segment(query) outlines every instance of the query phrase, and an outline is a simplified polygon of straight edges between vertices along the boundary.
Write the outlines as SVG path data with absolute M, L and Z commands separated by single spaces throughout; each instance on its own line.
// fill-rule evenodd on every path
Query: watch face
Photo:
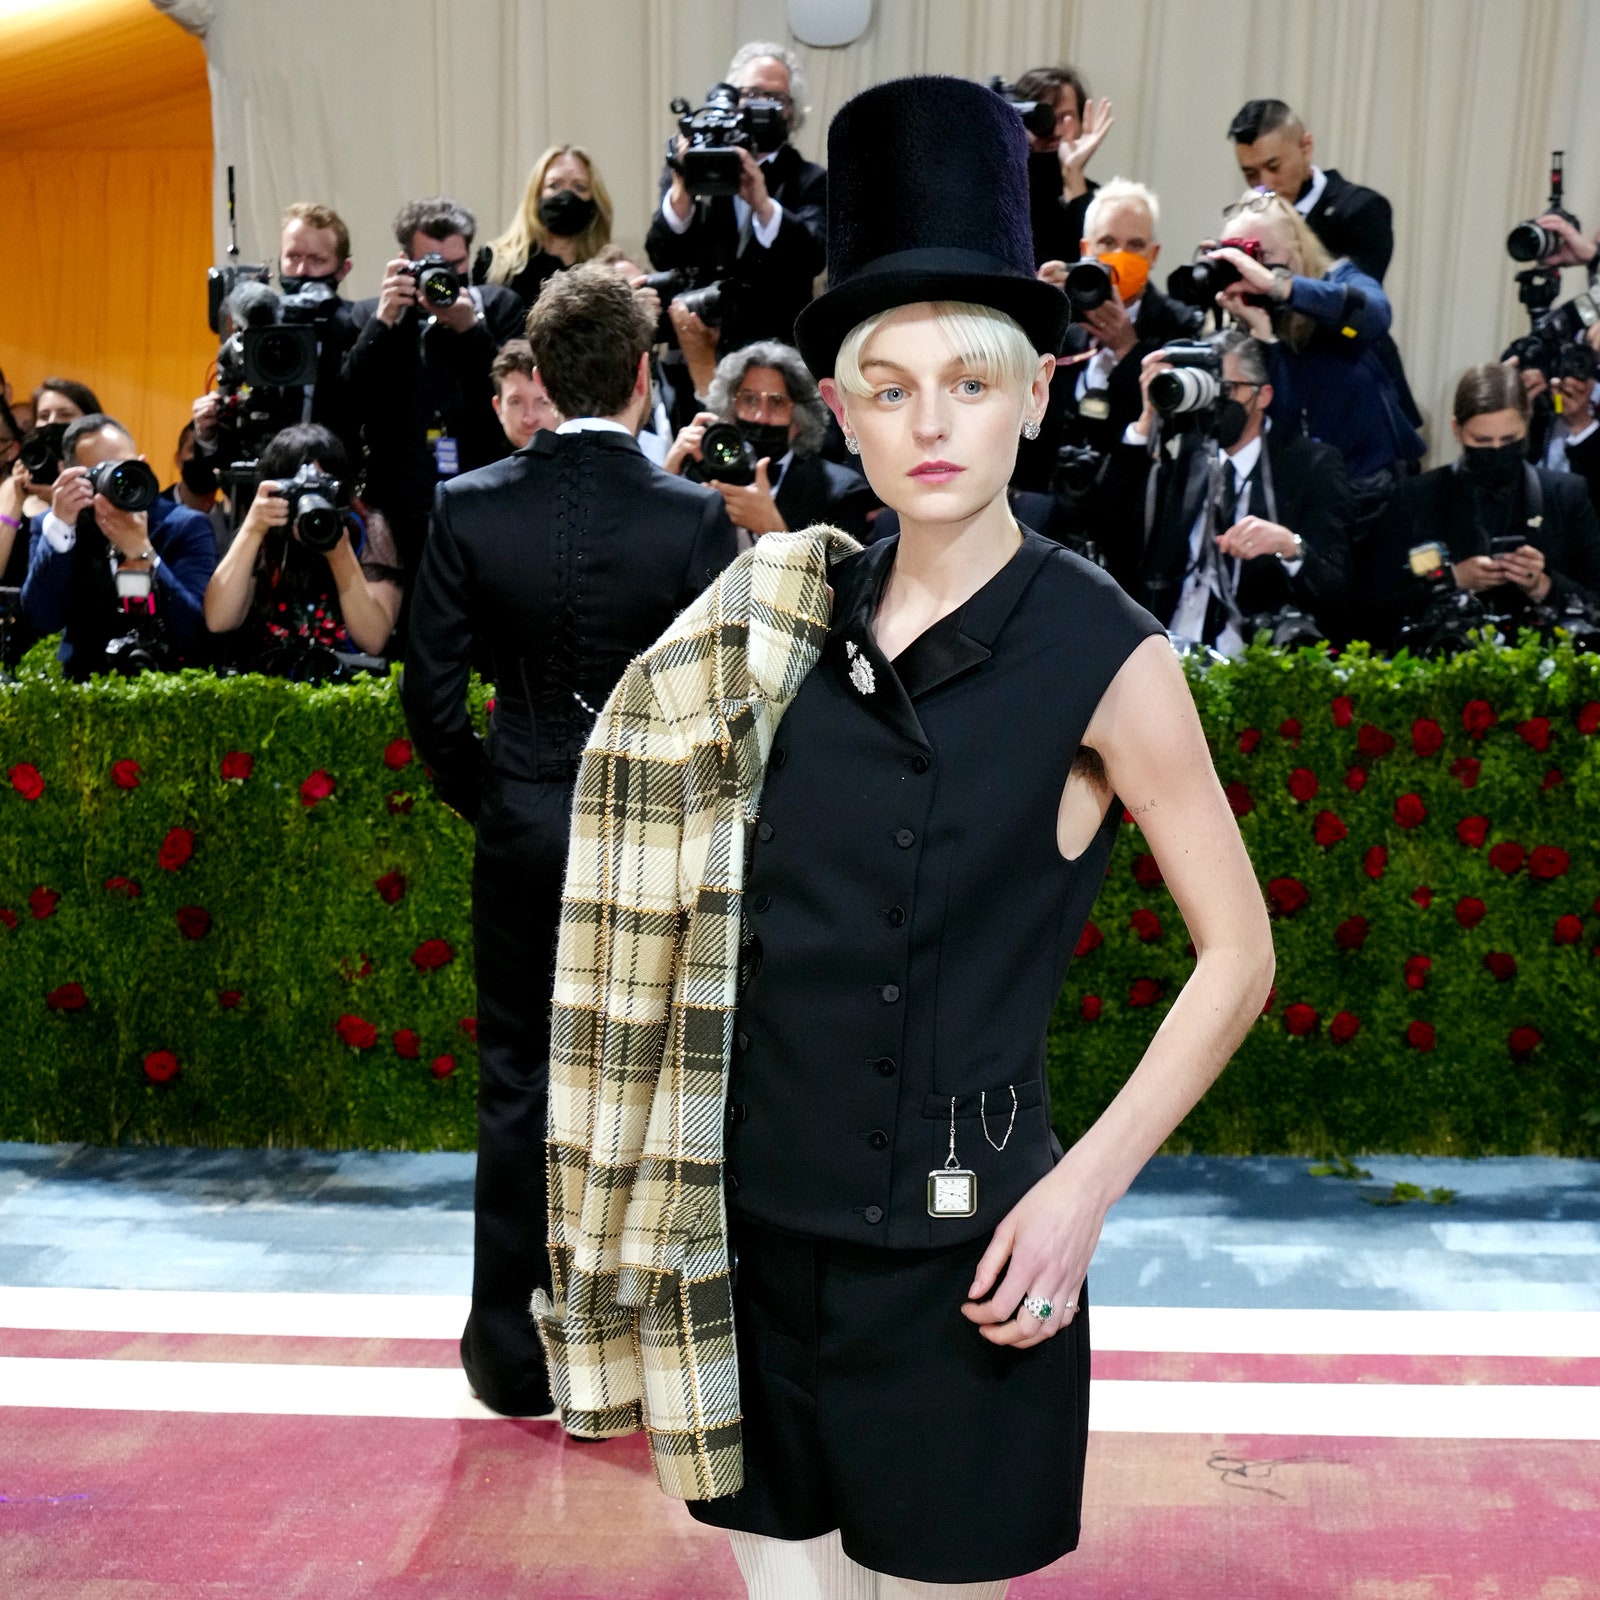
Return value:
M 937 1217 L 969 1217 L 976 1213 L 976 1174 L 965 1170 L 937 1169 L 929 1174 L 928 1195 L 928 1208 L 930 1215 Z

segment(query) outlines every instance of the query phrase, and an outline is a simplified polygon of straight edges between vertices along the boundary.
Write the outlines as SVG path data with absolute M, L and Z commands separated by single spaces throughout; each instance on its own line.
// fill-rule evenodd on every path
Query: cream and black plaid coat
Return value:
M 553 1294 L 533 1300 L 556 1399 L 568 1430 L 602 1437 L 646 1429 L 660 1487 L 689 1500 L 730 1494 L 743 1485 L 739 1401 L 722 1177 L 725 1092 L 735 1009 L 747 840 L 776 726 L 821 652 L 829 626 L 828 566 L 859 547 L 846 535 L 821 526 L 800 534 L 768 534 L 730 566 L 624 674 L 590 736 L 577 780 L 562 909 L 553 1004 L 548 1157 Z

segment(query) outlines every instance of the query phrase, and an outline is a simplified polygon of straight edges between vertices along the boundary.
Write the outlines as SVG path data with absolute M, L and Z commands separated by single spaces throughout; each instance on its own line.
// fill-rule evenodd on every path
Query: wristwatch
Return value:
M 1293 555 L 1285 555 L 1278 551 L 1279 559 L 1286 564 L 1290 562 L 1298 562 L 1304 560 L 1304 542 L 1301 536 L 1296 532 L 1290 531 L 1290 536 L 1293 541 Z

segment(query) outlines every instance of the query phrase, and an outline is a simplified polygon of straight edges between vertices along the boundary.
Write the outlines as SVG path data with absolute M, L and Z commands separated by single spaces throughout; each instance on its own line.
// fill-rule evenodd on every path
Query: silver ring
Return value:
M 1052 1301 L 1040 1296 L 1029 1295 L 1023 1299 L 1022 1308 L 1042 1323 L 1048 1321 L 1053 1311 Z

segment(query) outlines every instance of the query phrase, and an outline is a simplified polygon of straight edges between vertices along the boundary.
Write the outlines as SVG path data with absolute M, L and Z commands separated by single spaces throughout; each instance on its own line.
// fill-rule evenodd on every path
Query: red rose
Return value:
M 1349 696 L 1340 695 L 1333 698 L 1331 705 L 1332 718 L 1335 726 L 1342 728 L 1349 725 L 1353 717 L 1353 701 Z
M 1378 759 L 1393 751 L 1396 742 L 1392 735 L 1372 724 L 1363 724 L 1358 733 L 1357 745 L 1360 753 L 1371 759 Z
M 1527 857 L 1527 853 L 1523 846 L 1513 841 L 1501 841 L 1490 849 L 1488 859 L 1491 866 L 1508 876 L 1513 875 L 1521 869 Z
M 1489 703 L 1482 699 L 1474 699 L 1467 702 L 1461 713 L 1461 720 L 1464 731 L 1474 739 L 1480 739 L 1496 721 L 1496 715 Z
M 1583 736 L 1591 736 L 1600 731 L 1600 702 L 1590 701 L 1580 708 L 1576 718 L 1577 729 Z
M 1226 784 L 1224 792 L 1230 809 L 1236 818 L 1242 818 L 1254 810 L 1255 802 L 1247 786 L 1242 781 L 1234 780 Z
M 177 1057 L 169 1050 L 163 1049 L 146 1054 L 143 1063 L 143 1069 L 147 1077 L 154 1083 L 167 1083 L 179 1074 L 180 1066 Z
M 13 931 L 18 925 L 19 919 L 16 913 L 9 907 L 0 906 L 0 924 Z
M 1075 959 L 1081 959 L 1099 947 L 1103 941 L 1103 934 L 1096 924 L 1090 921 L 1085 924 L 1077 942 L 1074 953 Z
M 1322 810 L 1317 815 L 1314 821 L 1314 839 L 1317 845 L 1326 849 L 1347 837 L 1348 829 L 1341 819 L 1332 811 Z
M 1516 975 L 1517 964 L 1513 956 L 1505 952 L 1491 951 L 1484 955 L 1482 964 L 1497 982 L 1506 982 Z
M 397 870 L 392 870 L 375 880 L 374 887 L 385 903 L 393 905 L 403 898 L 407 890 L 407 881 L 402 873 Z
M 1124 806 L 1122 810 L 1121 820 L 1123 825 L 1135 825 L 1135 819 L 1132 813 Z M 1108 863 L 1107 874 L 1109 875 L 1110 868 Z
M 1286 1032 L 1292 1036 L 1301 1037 L 1313 1033 L 1317 1028 L 1320 1020 L 1317 1011 L 1308 1004 L 1297 1002 L 1286 1007 L 1284 1014 L 1284 1024 Z
M 1386 847 L 1379 845 L 1374 845 L 1368 849 L 1363 859 L 1363 871 L 1372 881 L 1378 881 L 1383 877 L 1387 867 L 1388 855 Z
M 496 703 L 496 697 L 490 696 L 485 699 L 484 709 L 486 714 L 492 715 L 494 711 Z
M 1453 762 L 1450 769 L 1451 775 L 1458 778 L 1464 788 L 1476 787 L 1481 774 L 1481 760 L 1467 756 L 1461 756 Z
M 107 892 L 121 894 L 130 899 L 142 896 L 142 886 L 136 881 L 120 875 L 115 875 L 105 880 L 104 887 Z
M 1364 788 L 1368 779 L 1368 774 L 1365 768 L 1358 766 L 1352 766 L 1347 769 L 1344 779 L 1344 785 L 1351 793 L 1360 793 Z
M 1302 729 L 1299 720 L 1291 717 L 1280 723 L 1278 730 L 1280 737 L 1293 744 L 1298 744 L 1302 733 Z
M 392 1043 L 398 1058 L 408 1060 L 418 1059 L 420 1047 L 420 1036 L 412 1029 L 399 1029 L 392 1034 Z
M 1358 915 L 1349 918 L 1340 923 L 1335 930 L 1335 941 L 1338 947 L 1345 950 L 1359 950 L 1369 935 L 1370 927 L 1367 919 Z
M 1408 958 L 1404 967 L 1405 985 L 1410 989 L 1419 990 L 1425 987 L 1433 964 L 1431 958 L 1425 955 L 1417 954 Z
M 174 827 L 166 834 L 158 853 L 158 863 L 165 870 L 170 872 L 178 870 L 192 858 L 194 850 L 194 835 L 188 828 Z
M 132 790 L 140 787 L 142 767 L 138 761 L 130 759 L 121 759 L 114 762 L 110 769 L 111 780 L 116 787 L 123 790 Z
M 85 1008 L 88 1002 L 86 992 L 80 983 L 70 982 L 53 989 L 45 997 L 47 1007 L 54 1011 L 77 1011 Z
M 1477 897 L 1467 896 L 1458 900 L 1454 909 L 1455 918 L 1461 927 L 1470 931 L 1481 923 L 1486 913 L 1486 903 Z
M 1309 894 L 1302 882 L 1292 877 L 1280 877 L 1270 880 L 1267 889 L 1269 901 L 1274 911 L 1283 916 L 1294 915 L 1309 903 Z
M 1432 1024 L 1419 1020 L 1413 1020 L 1408 1026 L 1406 1032 L 1406 1041 L 1412 1047 L 1423 1052 L 1432 1051 L 1435 1043 L 1435 1030 Z
M 14 789 L 25 802 L 37 801 L 42 795 L 46 786 L 41 774 L 35 766 L 29 763 L 21 763 L 9 769 L 9 779 Z
M 1253 753 L 1259 745 L 1262 737 L 1260 731 L 1254 727 L 1248 727 L 1241 732 L 1238 737 L 1238 747 L 1241 753 L 1247 755 Z
M 1566 850 L 1555 846 L 1541 845 L 1535 847 L 1528 859 L 1529 876 L 1542 881 L 1547 881 L 1566 875 L 1570 865 L 1570 857 Z
M 419 972 L 436 970 L 451 963 L 454 959 L 453 948 L 443 939 L 429 939 L 420 944 L 412 954 L 411 959 Z
M 1419 885 L 1412 893 L 1411 898 L 1421 909 L 1428 909 L 1431 905 L 1434 897 L 1432 888 L 1427 885 Z
M 386 748 L 383 755 L 384 765 L 391 770 L 399 771 L 413 761 L 413 747 L 409 740 L 401 738 L 393 741 Z
M 1130 921 L 1130 927 L 1142 942 L 1149 943 L 1159 938 L 1162 931 L 1159 919 L 1155 913 L 1144 908 L 1133 911 Z
M 1426 819 L 1427 813 L 1426 806 L 1419 795 L 1411 792 L 1399 796 L 1395 803 L 1394 814 L 1397 824 L 1403 828 L 1410 829 L 1417 827 Z
M 1347 1011 L 1340 1010 L 1330 1022 L 1329 1035 L 1333 1042 L 1340 1045 L 1346 1044 L 1356 1036 L 1360 1027 L 1359 1019 Z
M 1307 768 L 1299 767 L 1290 772 L 1287 782 L 1287 787 L 1293 799 L 1302 803 L 1308 801 L 1318 793 L 1319 783 L 1314 773 Z
M 1549 718 L 1537 716 L 1519 723 L 1516 730 L 1519 736 L 1533 749 L 1542 753 L 1548 749 L 1551 741 L 1552 726 Z
M 477 1017 L 462 1017 L 458 1023 L 458 1029 L 475 1045 L 477 1041 Z
M 335 780 L 323 769 L 317 769 L 301 784 L 299 792 L 301 805 L 307 808 L 312 807 L 331 796 L 336 788 Z
M 28 903 L 34 920 L 45 920 L 53 915 L 61 897 L 59 893 L 40 884 L 31 892 Z
M 234 751 L 226 754 L 222 760 L 220 770 L 221 778 L 225 781 L 242 782 L 248 780 L 253 773 L 254 757 L 250 752 Z
M 1134 879 L 1139 886 L 1146 889 L 1154 888 L 1163 882 L 1162 872 L 1154 856 L 1146 852 L 1135 856 L 1132 866 Z
M 1129 1006 L 1135 1008 L 1146 1007 L 1156 1002 L 1161 996 L 1162 986 L 1159 981 L 1146 977 L 1140 977 L 1132 983 L 1129 993 Z
M 391 815 L 410 815 L 413 809 L 414 801 L 412 796 L 400 790 L 390 791 L 386 799 L 386 807 Z
M 1569 913 L 1561 916 L 1555 922 L 1553 933 L 1553 942 L 1557 945 L 1576 945 L 1581 941 L 1583 934 L 1583 926 L 1581 918 L 1574 914 Z
M 441 1080 L 452 1075 L 456 1069 L 456 1062 L 454 1056 L 449 1054 L 443 1054 L 434 1058 L 431 1064 L 431 1072 L 434 1079 Z
M 1541 782 L 1541 791 L 1546 791 L 1564 782 L 1564 775 L 1560 769 L 1552 768 L 1547 770 Z
M 192 906 L 179 907 L 176 918 L 180 933 L 186 939 L 197 940 L 205 936 L 211 928 L 212 920 L 210 913 L 202 907 Z
M 376 1042 L 377 1030 L 373 1024 L 356 1015 L 344 1014 L 336 1021 L 335 1030 L 342 1042 L 354 1049 L 362 1050 L 370 1048 Z
M 1508 1046 L 1513 1057 L 1521 1059 L 1533 1053 L 1542 1041 L 1542 1037 L 1538 1029 L 1528 1025 L 1522 1025 L 1513 1029 L 1508 1038 Z
M 1080 1004 L 1080 1017 L 1087 1022 L 1094 1022 L 1101 1016 L 1103 1007 L 1100 997 L 1091 993 L 1082 997 Z
M 1444 742 L 1443 728 L 1432 718 L 1418 718 L 1412 723 L 1411 736 L 1414 753 L 1420 757 L 1430 757 L 1438 753 Z
M 217 998 L 221 1009 L 228 1010 L 236 1009 L 240 1004 L 243 998 L 241 990 L 229 990 L 219 991 Z
M 1480 848 L 1486 840 L 1489 827 L 1489 818 L 1481 815 L 1472 815 L 1462 819 L 1457 823 L 1456 831 L 1459 842 L 1464 846 L 1474 849 Z

